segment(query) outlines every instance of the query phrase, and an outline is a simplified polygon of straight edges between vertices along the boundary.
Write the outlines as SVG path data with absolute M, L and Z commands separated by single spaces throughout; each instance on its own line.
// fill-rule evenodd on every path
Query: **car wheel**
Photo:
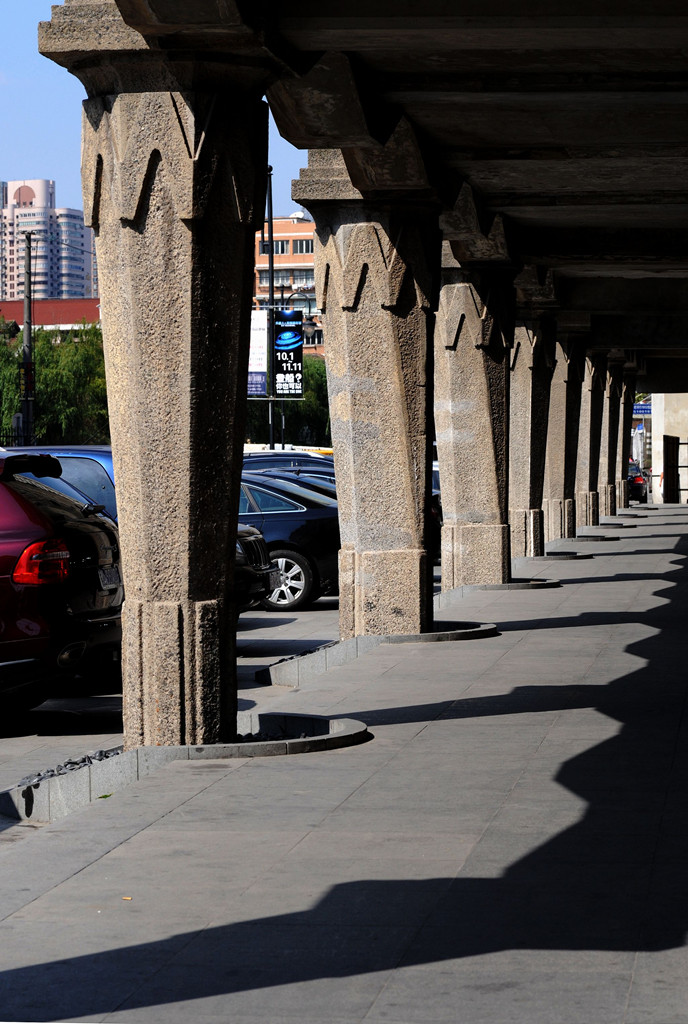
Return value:
M 317 596 L 312 567 L 306 558 L 298 552 L 286 550 L 275 550 L 271 552 L 272 559 L 276 562 L 281 578 L 280 585 L 261 603 L 264 608 L 272 610 L 294 610 L 303 607 L 314 600 Z

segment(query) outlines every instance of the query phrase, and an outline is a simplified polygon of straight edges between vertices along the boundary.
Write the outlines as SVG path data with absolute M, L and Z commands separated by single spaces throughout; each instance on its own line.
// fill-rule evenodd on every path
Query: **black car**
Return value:
M 259 530 L 243 523 L 239 523 L 237 533 L 234 585 L 234 593 L 238 612 L 245 611 L 255 607 L 280 585 L 280 574 L 270 555 L 265 541 Z
M 331 469 L 311 468 L 312 467 L 268 468 L 257 471 L 258 475 L 279 480 L 291 481 L 316 492 L 328 495 L 333 498 L 337 497 L 333 464 Z M 442 511 L 439 487 L 439 472 L 433 469 L 433 488 L 428 507 L 427 524 L 427 544 L 434 563 L 439 565 L 441 557 L 441 541 Z
M 329 496 L 336 499 L 337 495 L 334 474 L 330 473 L 321 474 L 305 469 L 265 469 L 257 470 L 256 474 L 270 479 L 281 480 L 298 484 L 303 487 Z
M 261 474 L 243 472 L 239 514 L 242 521 L 257 526 L 265 538 L 271 558 L 276 562 L 280 572 L 280 583 L 262 603 L 265 608 L 276 610 L 295 610 L 306 606 L 324 594 L 338 592 L 338 553 L 340 545 L 337 501 L 330 496 L 318 493 L 295 482 L 270 478 Z
M 297 450 L 270 450 L 244 453 L 244 470 L 251 472 L 264 469 L 303 469 L 330 472 L 334 475 L 334 460 L 332 456 Z
M 121 609 L 123 598 L 118 530 L 115 523 L 102 513 L 103 507 L 60 479 L 60 464 L 48 455 L 11 456 L 0 449 L 0 694 L 4 704 L 31 706 L 42 702 L 49 691 L 49 680 L 61 673 L 95 668 L 100 674 L 118 674 L 121 643 Z
M 629 466 L 627 479 L 628 481 L 628 496 L 630 500 L 634 500 L 643 503 L 647 503 L 648 499 L 648 480 L 646 475 L 638 464 L 631 462 Z

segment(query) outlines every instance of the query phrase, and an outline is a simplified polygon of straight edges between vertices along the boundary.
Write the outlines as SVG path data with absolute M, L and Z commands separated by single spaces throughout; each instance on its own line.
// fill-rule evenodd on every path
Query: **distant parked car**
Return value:
M 11 455 L 0 448 L 0 697 L 5 704 L 36 706 L 48 695 L 50 678 L 64 672 L 96 665 L 102 670 L 117 669 L 121 644 L 121 607 L 123 599 L 118 530 L 115 523 L 103 513 L 103 505 L 94 502 L 60 478 L 60 462 L 47 455 Z
M 244 469 L 251 472 L 261 469 L 300 468 L 306 468 L 310 470 L 331 471 L 334 475 L 334 460 L 332 456 L 298 450 L 281 450 L 273 450 L 244 453 Z
M 62 468 L 62 478 L 97 502 L 103 504 L 108 515 L 117 522 L 117 516 L 112 451 L 109 445 L 44 445 L 33 447 L 17 447 L 6 449 L 11 454 L 26 454 L 47 453 L 58 459 Z
M 293 610 L 307 606 L 323 594 L 338 592 L 338 553 L 340 545 L 337 502 L 331 496 L 319 493 L 294 482 L 267 477 L 261 474 L 243 472 L 239 514 L 242 521 L 257 526 L 264 535 L 270 554 L 277 564 L 280 574 L 280 583 L 263 602 L 263 607 L 274 610 Z
M 628 496 L 630 500 L 635 500 L 646 504 L 648 500 L 648 477 L 637 463 L 630 462 L 628 472 Z
M 284 480 L 329 496 L 336 499 L 336 487 L 334 473 L 318 473 L 307 468 L 282 468 L 278 469 L 267 469 L 255 470 L 256 473 L 269 479 Z

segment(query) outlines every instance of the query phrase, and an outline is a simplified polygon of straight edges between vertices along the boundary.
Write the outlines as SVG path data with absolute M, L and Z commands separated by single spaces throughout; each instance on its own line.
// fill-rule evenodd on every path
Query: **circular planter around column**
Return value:
M 555 552 L 538 556 L 530 556 L 532 560 L 542 561 L 573 560 L 590 559 L 594 556 L 590 553 L 566 552 Z
M 495 623 L 481 623 L 464 621 L 448 622 L 436 622 L 433 632 L 414 634 L 386 635 L 382 643 L 394 644 L 403 643 L 436 642 L 446 642 L 493 637 L 499 635 L 499 631 Z
M 560 580 L 533 579 L 531 580 L 513 580 L 507 583 L 495 584 L 486 584 L 464 585 L 463 591 L 508 590 L 526 590 L 551 589 L 561 587 Z
M 581 542 L 585 543 L 592 542 L 601 542 L 606 543 L 620 540 L 619 535 L 612 536 L 580 534 L 575 539 L 576 542 Z

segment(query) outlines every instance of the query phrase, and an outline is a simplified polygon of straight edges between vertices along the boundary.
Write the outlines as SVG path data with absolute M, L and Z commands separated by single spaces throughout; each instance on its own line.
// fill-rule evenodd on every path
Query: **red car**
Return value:
M 60 462 L 48 455 L 10 455 L 0 449 L 0 701 L 18 706 L 36 706 L 49 693 L 49 680 L 60 673 L 97 665 L 99 670 L 117 668 L 121 643 L 121 607 L 123 599 L 118 532 L 114 522 L 102 514 L 103 506 L 92 503 L 85 495 L 61 479 Z

